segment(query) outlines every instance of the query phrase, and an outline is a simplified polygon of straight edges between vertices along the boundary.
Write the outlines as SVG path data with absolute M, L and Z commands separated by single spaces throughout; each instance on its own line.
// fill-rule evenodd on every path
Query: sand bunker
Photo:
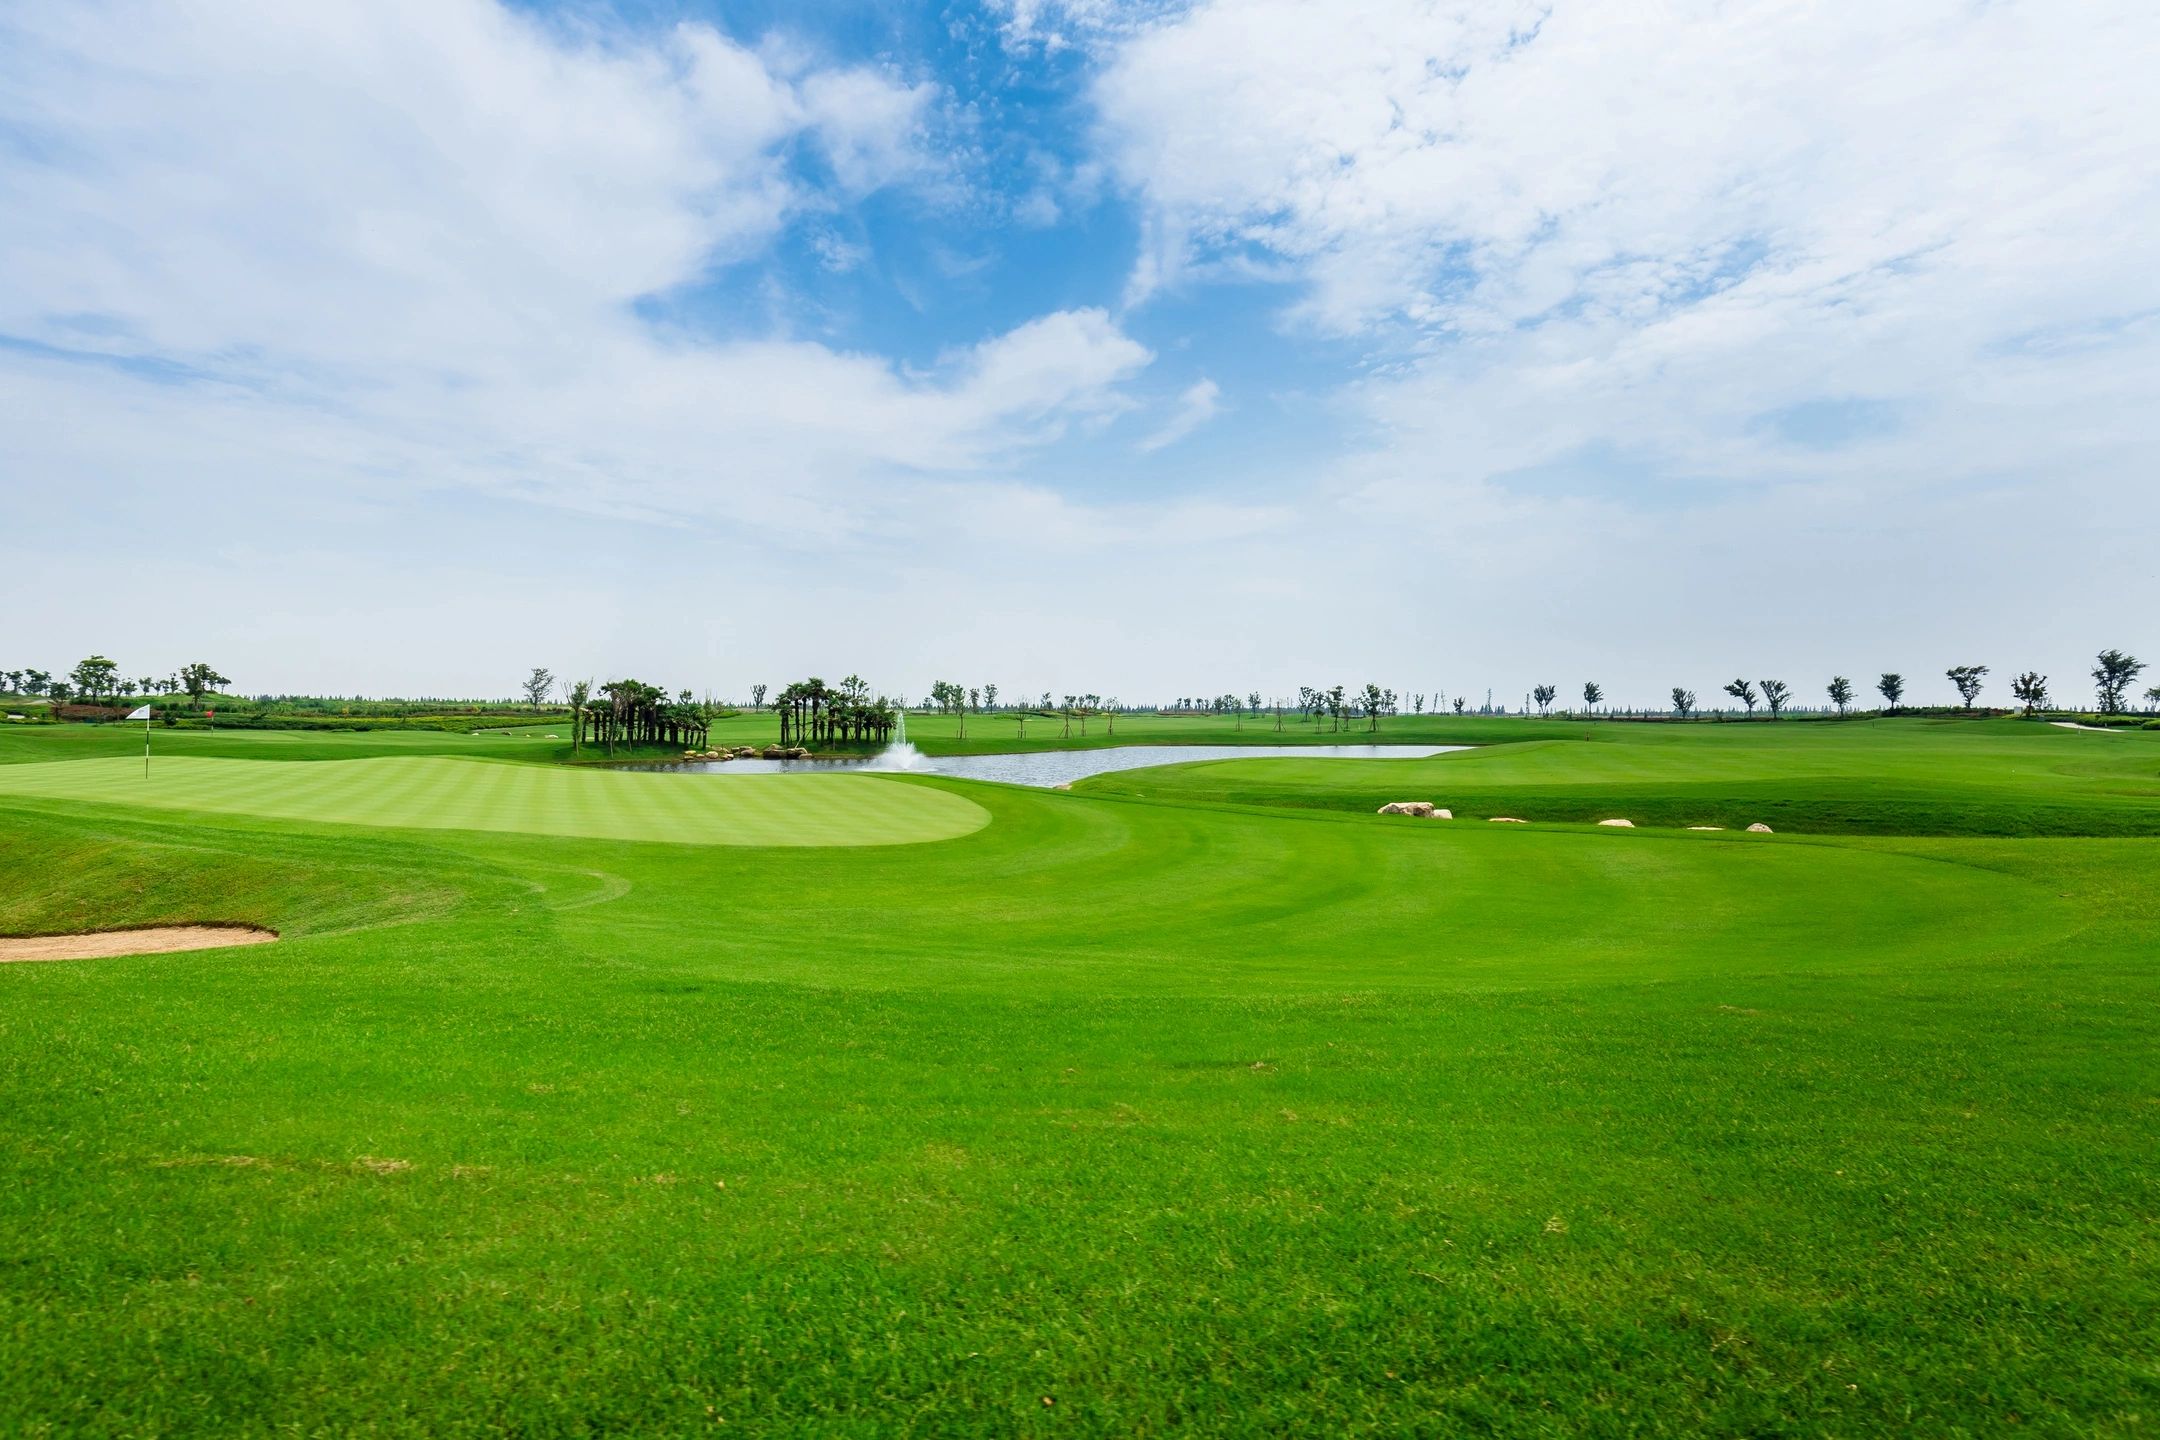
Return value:
M 141 955 L 267 943 L 279 939 L 278 932 L 246 926 L 187 925 L 47 936 L 0 938 L 0 962 L 63 960 Z

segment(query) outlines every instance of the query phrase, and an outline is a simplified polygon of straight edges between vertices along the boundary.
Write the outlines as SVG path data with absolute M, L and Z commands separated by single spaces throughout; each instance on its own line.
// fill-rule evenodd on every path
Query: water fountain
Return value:
M 886 749 L 878 754 L 872 768 L 900 770 L 915 770 L 923 767 L 927 758 L 906 739 L 906 713 L 904 708 L 898 711 L 893 735 Z

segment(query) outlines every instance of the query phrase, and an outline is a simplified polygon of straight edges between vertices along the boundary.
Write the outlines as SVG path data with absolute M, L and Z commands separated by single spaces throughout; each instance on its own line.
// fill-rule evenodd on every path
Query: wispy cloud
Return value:
M 1213 419 L 1220 408 L 1220 387 L 1212 380 L 1203 378 L 1181 393 L 1175 413 L 1157 429 L 1138 443 L 1138 448 L 1144 452 L 1152 452 L 1174 444 L 1190 435 Z

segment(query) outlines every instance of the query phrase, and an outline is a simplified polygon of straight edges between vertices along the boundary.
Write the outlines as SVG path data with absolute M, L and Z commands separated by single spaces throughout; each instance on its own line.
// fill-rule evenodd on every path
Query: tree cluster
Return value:
M 121 675 L 117 662 L 97 653 L 80 661 L 62 677 L 35 667 L 0 670 L 0 679 L 8 693 L 47 699 L 56 704 L 75 702 L 92 705 L 115 703 L 136 698 L 168 697 L 184 692 L 198 709 L 207 694 L 232 682 L 206 663 L 196 662 L 164 677 Z
M 593 689 L 582 683 L 573 687 L 573 753 L 589 742 L 605 746 L 611 756 L 617 745 L 664 745 L 674 748 L 703 748 L 708 738 L 709 724 L 686 689 L 672 696 L 663 688 L 633 679 L 617 679 Z
M 781 745 L 815 745 L 890 741 L 899 717 L 895 704 L 882 695 L 873 697 L 865 681 L 852 673 L 835 686 L 815 677 L 785 685 L 769 703 L 779 718 Z

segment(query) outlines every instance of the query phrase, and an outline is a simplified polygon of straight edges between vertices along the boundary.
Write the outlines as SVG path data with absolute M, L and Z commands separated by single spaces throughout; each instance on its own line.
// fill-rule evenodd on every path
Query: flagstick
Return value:
M 144 737 L 145 745 L 144 751 L 145 771 L 145 780 L 149 779 L 150 767 L 151 719 L 147 714 L 144 721 L 145 727 Z

